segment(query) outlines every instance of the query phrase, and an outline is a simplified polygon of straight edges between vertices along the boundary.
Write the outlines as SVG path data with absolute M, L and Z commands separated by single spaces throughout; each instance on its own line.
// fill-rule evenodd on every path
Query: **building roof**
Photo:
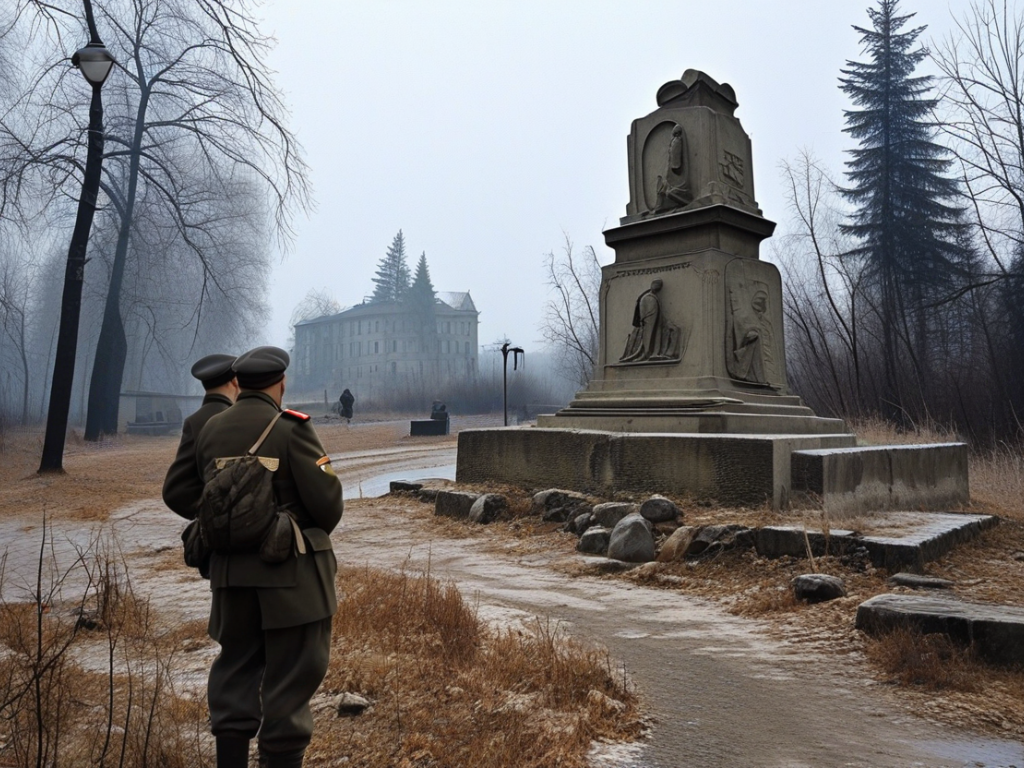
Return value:
M 330 322 L 345 316 L 356 316 L 369 314 L 396 313 L 405 311 L 406 306 L 400 303 L 383 301 L 377 302 L 364 301 L 364 303 L 347 308 L 337 313 L 303 320 L 296 323 L 296 327 Z M 437 291 L 436 296 L 438 301 L 447 307 L 459 311 L 466 311 L 477 312 L 469 292 L 449 292 Z
M 452 308 L 461 311 L 476 311 L 476 309 L 469 292 L 447 292 L 437 291 L 436 295 L 438 299 Z

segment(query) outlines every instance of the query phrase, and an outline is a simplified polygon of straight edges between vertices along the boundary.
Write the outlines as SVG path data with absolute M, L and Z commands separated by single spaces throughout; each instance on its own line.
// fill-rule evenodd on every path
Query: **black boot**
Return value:
M 248 759 L 250 738 L 233 735 L 218 735 L 216 738 L 217 768 L 248 768 Z
M 301 768 L 303 763 L 304 749 L 296 751 L 281 753 L 276 753 L 270 752 L 264 753 L 267 759 L 266 768 Z

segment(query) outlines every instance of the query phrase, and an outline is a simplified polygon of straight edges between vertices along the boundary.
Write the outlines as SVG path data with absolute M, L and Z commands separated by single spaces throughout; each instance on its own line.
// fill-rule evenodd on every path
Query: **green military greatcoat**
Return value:
M 307 416 L 286 410 L 257 452 L 261 457 L 280 459 L 272 478 L 277 505 L 288 509 L 295 518 L 306 542 L 307 555 L 297 554 L 280 563 L 272 564 L 262 561 L 257 553 L 212 554 L 210 570 L 211 585 L 215 595 L 210 623 L 212 636 L 223 619 L 216 590 L 233 587 L 256 588 L 264 630 L 296 626 L 332 616 L 337 606 L 335 587 L 336 562 L 329 534 L 337 525 L 343 513 L 342 487 Z M 190 487 L 214 459 L 241 456 L 252 446 L 279 410 L 273 399 L 263 392 L 246 390 L 240 394 L 234 406 L 211 418 L 196 441 L 195 460 Z M 199 497 L 197 492 L 191 502 L 194 506 Z
M 231 407 L 233 401 L 225 395 L 217 393 L 210 393 L 205 396 L 199 409 L 184 420 L 183 424 L 180 444 L 174 461 L 166 474 L 162 494 L 166 505 L 182 517 L 191 520 L 196 516 L 195 504 L 203 487 L 202 479 L 195 474 L 195 440 L 211 417 Z

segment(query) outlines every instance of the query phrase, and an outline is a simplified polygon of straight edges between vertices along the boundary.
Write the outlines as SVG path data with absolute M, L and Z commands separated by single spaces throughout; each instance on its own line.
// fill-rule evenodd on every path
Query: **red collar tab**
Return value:
M 284 409 L 283 414 L 297 419 L 301 421 L 308 421 L 311 417 L 307 414 L 295 410 L 289 409 Z

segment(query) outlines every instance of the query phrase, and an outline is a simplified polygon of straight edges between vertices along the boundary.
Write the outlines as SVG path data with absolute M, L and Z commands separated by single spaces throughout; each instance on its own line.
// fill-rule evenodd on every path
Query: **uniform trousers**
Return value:
M 327 673 L 332 619 L 328 618 L 292 627 L 263 630 L 257 587 L 227 587 L 213 590 L 214 607 L 208 633 L 222 648 L 211 667 L 208 684 L 208 698 L 213 736 L 257 737 L 262 750 L 275 753 L 302 750 L 308 745 L 314 727 L 309 702 Z

